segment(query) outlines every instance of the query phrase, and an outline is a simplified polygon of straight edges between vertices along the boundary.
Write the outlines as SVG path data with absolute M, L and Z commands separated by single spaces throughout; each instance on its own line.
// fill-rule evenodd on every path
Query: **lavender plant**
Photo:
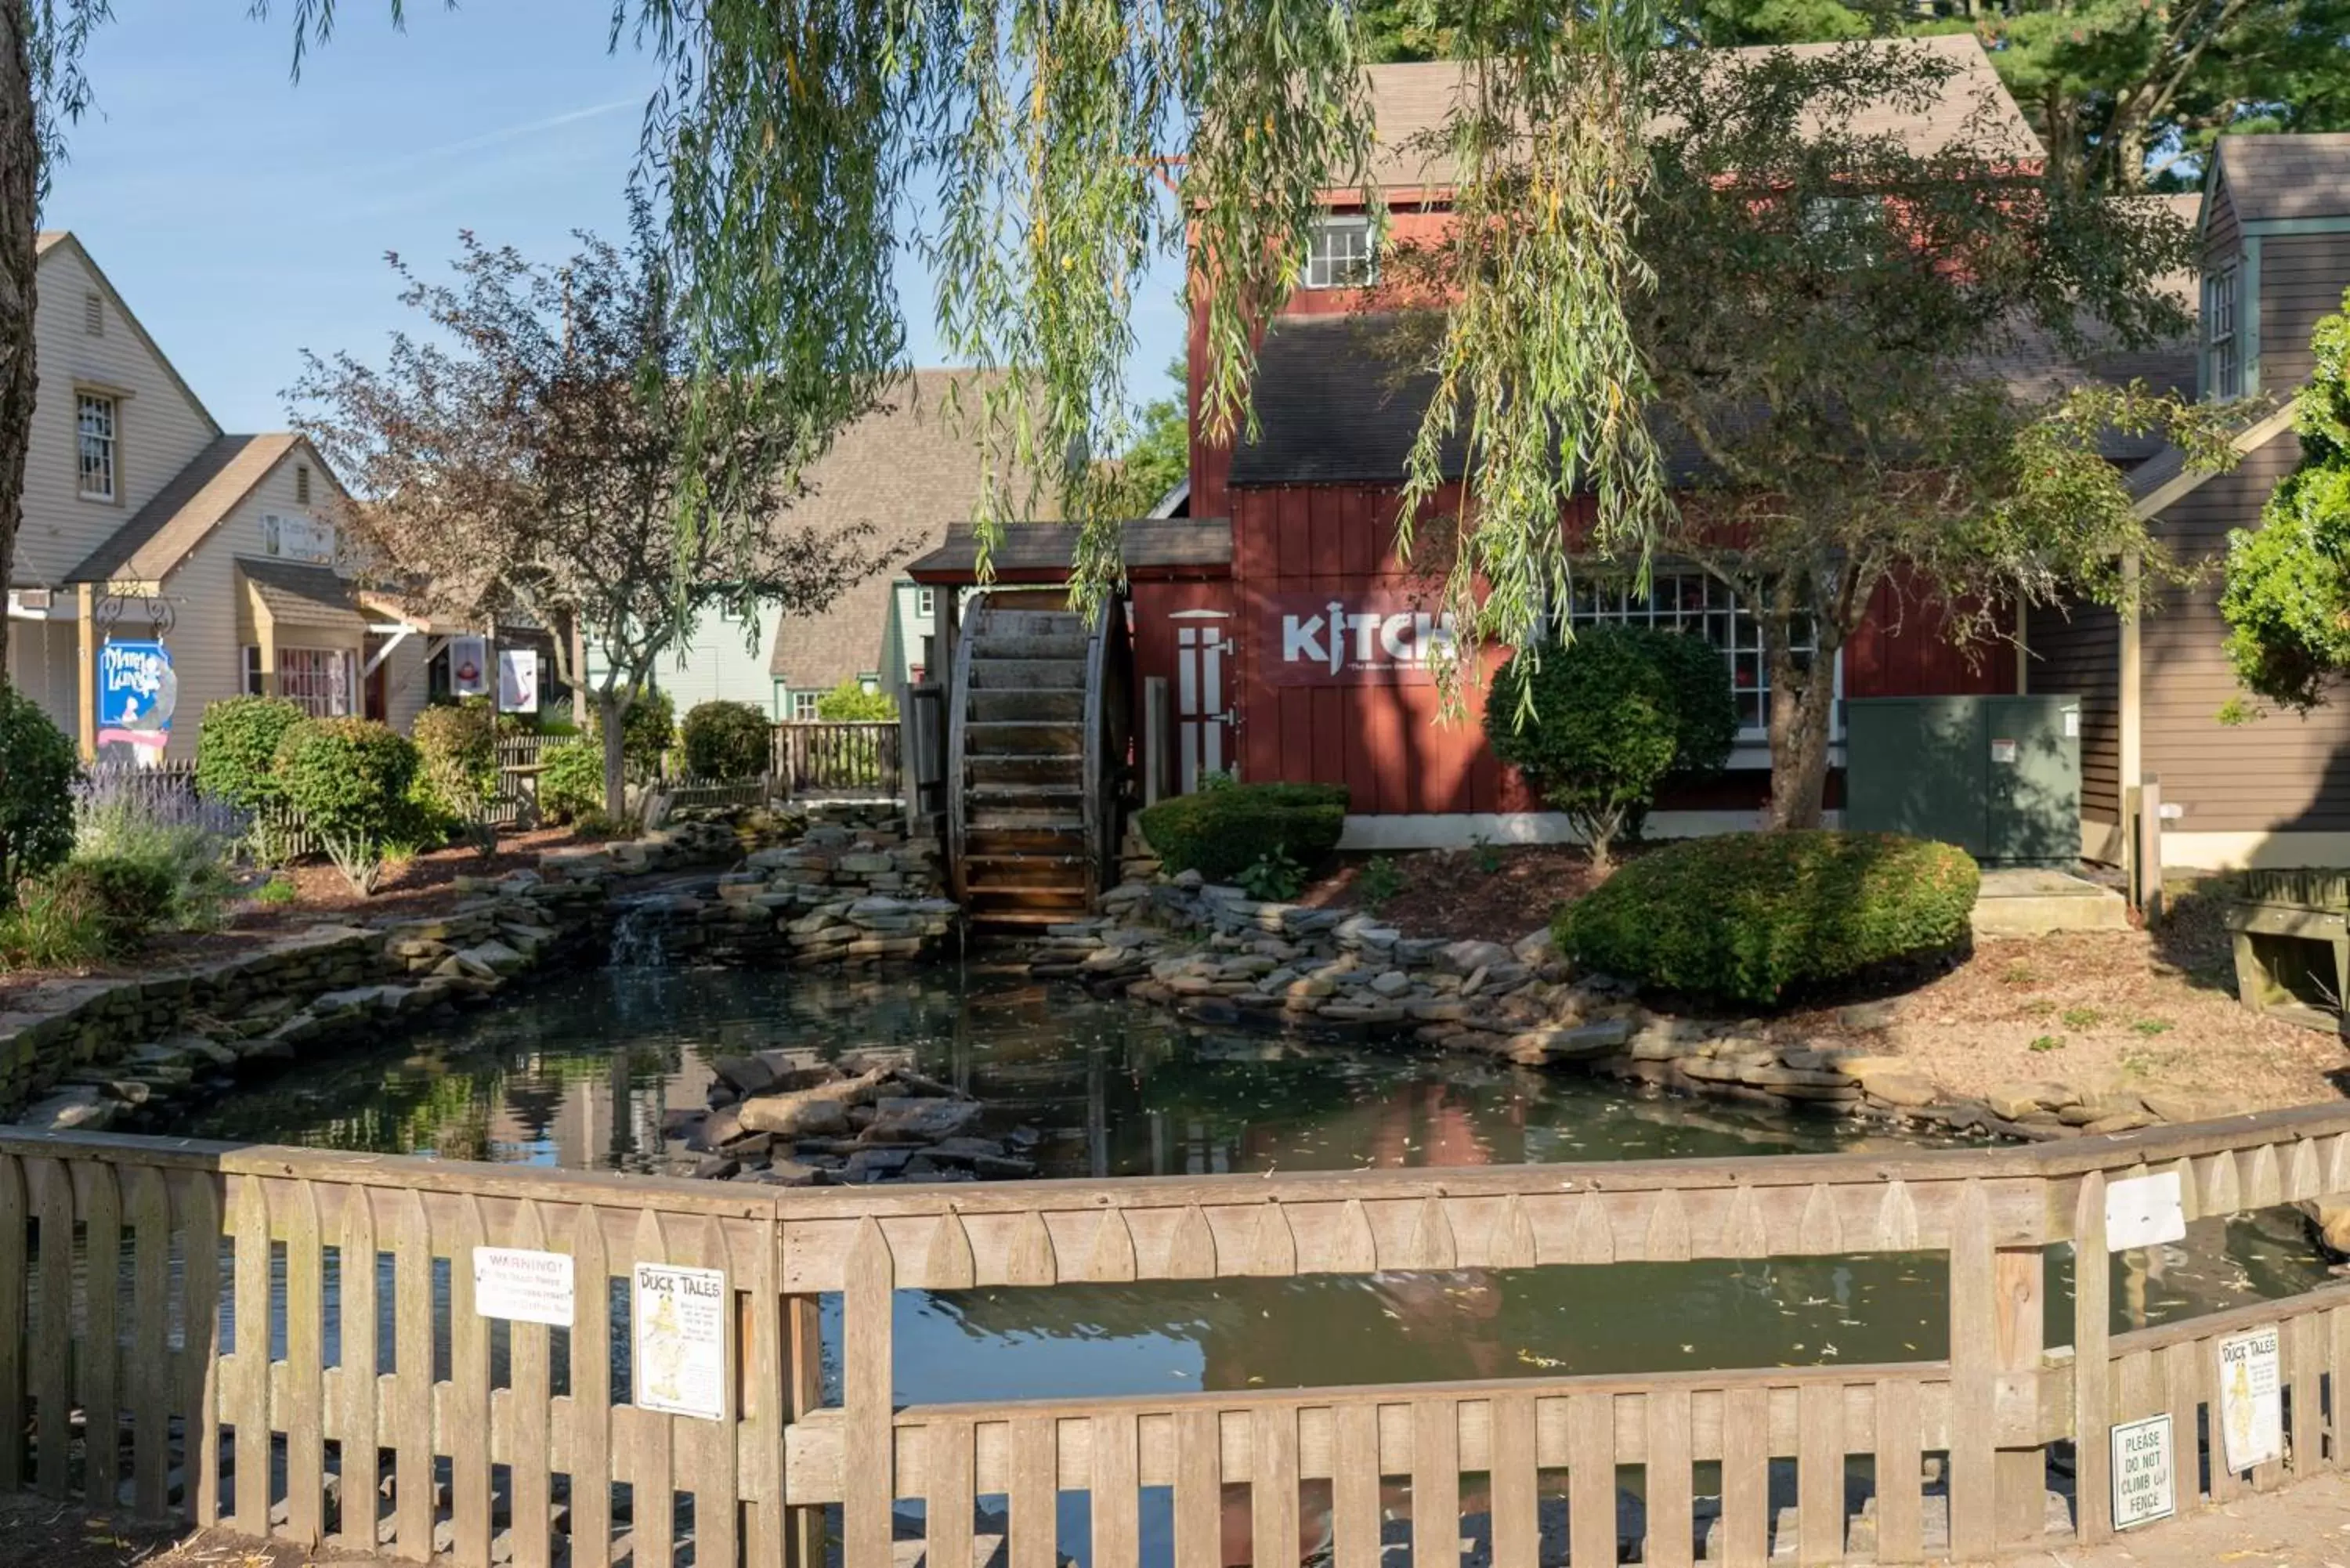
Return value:
M 236 888 L 236 871 L 254 827 L 250 815 L 224 803 L 198 795 L 186 774 L 152 770 L 103 767 L 90 770 L 74 788 L 77 857 L 119 858 L 155 866 L 169 876 L 172 890 L 169 923 L 180 929 L 205 929 L 218 924 L 223 907 Z

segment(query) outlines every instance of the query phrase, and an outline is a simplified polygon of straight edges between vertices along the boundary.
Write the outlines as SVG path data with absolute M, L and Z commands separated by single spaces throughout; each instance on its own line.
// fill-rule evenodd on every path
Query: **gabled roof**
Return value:
M 1228 518 L 1151 518 L 1121 523 L 1121 561 L 1128 572 L 1197 568 L 1219 575 L 1232 562 L 1232 527 Z M 1008 524 L 990 559 L 993 571 L 1003 578 L 1029 573 L 1066 573 L 1074 564 L 1079 532 L 1077 524 Z M 938 547 L 910 564 L 906 571 L 919 581 L 963 582 L 974 580 L 979 551 L 974 525 L 957 522 Z
M 793 504 L 785 524 L 824 531 L 870 524 L 869 545 L 888 564 L 844 590 L 827 609 L 813 615 L 780 614 L 770 658 L 770 677 L 797 689 L 827 689 L 878 669 L 895 587 L 904 575 L 899 563 L 943 538 L 953 520 L 969 514 L 982 490 L 981 452 L 967 421 L 979 418 L 978 400 L 997 375 L 962 368 L 913 370 L 883 398 L 883 406 L 847 427 L 806 476 L 811 492 Z M 960 418 L 947 409 L 951 394 L 960 398 Z
M 2350 216 L 2350 132 L 2287 134 L 2229 134 L 2218 139 L 2213 160 L 2213 185 L 2224 184 L 2239 221 L 2250 222 Z
M 2137 516 L 2152 519 L 2217 475 L 2213 470 L 2189 471 L 2185 451 L 2168 443 L 2159 452 L 2130 472 L 2126 482 Z M 2293 431 L 2300 402 L 2297 397 L 2237 432 L 2230 444 L 2239 455 L 2248 455 Z
M 106 296 L 110 305 L 172 383 L 216 435 L 221 430 L 217 421 L 182 377 L 78 238 L 69 231 L 41 231 L 36 240 L 36 267 L 46 263 L 51 255 L 70 253 L 78 257 Z
M 1856 115 L 1847 130 L 1860 136 L 1898 134 L 1912 150 L 1923 153 L 1942 151 L 1962 135 L 1983 132 L 2017 159 L 2037 160 L 2045 151 L 1973 35 L 1964 33 L 1887 41 L 1863 47 L 1915 48 L 1948 62 L 1953 68 L 1938 99 L 1918 115 L 1898 104 L 1877 104 Z M 1464 67 L 1450 61 L 1373 66 L 1367 72 L 1378 146 L 1371 175 L 1383 187 L 1449 186 L 1458 175 L 1448 151 L 1430 148 L 1461 90 Z M 1800 59 L 1822 57 L 1852 44 L 1827 43 L 1721 50 L 1723 56 L 1752 58 L 1782 52 Z
M 68 581 L 159 580 L 177 567 L 282 460 L 298 447 L 307 450 L 307 443 L 292 431 L 258 435 L 221 435 L 68 575 Z M 325 467 L 312 455 L 313 463 L 323 472 Z
M 237 556 L 235 565 L 274 618 L 303 625 L 363 628 L 366 623 L 349 584 L 330 566 L 266 558 Z

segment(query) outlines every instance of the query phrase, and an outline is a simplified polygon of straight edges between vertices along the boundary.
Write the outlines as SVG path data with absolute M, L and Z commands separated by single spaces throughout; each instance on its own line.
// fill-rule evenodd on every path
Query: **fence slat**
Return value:
M 1690 1394 L 1685 1387 L 1655 1390 L 1647 1395 L 1646 1532 L 1643 1552 L 1647 1568 L 1687 1568 L 1692 1560 L 1694 1521 Z
M 354 1187 L 345 1191 L 340 1218 L 338 1265 L 340 1348 L 340 1540 L 348 1551 L 373 1553 L 378 1548 L 381 1476 L 378 1416 L 379 1332 L 379 1251 L 371 1196 L 369 1189 Z
M 1011 1428 L 1011 1469 L 1009 1489 L 1008 1568 L 1055 1568 L 1057 1520 L 1057 1449 L 1056 1422 L 1049 1417 L 1035 1416 L 1015 1419 Z
M 570 1337 L 570 1398 L 567 1409 L 570 1495 L 568 1545 L 572 1568 L 608 1568 L 611 1554 L 612 1474 L 610 1454 L 612 1364 L 611 1274 L 599 1210 L 592 1203 L 580 1203 L 576 1213 L 571 1236 L 576 1300 L 587 1309 L 577 1313 Z
M 1502 1395 L 1492 1401 L 1490 1480 L 1492 1558 L 1495 1568 L 1536 1568 L 1539 1553 L 1539 1511 L 1535 1414 L 1533 1397 L 1523 1395 Z
M 1606 1394 L 1574 1395 L 1568 1402 L 1570 1563 L 1575 1568 L 1606 1567 L 1616 1561 L 1617 1538 L 1614 1396 Z
M 1333 1485 L 1333 1522 L 1336 1568 L 1375 1568 L 1380 1560 L 1381 1509 L 1381 1470 L 1376 1405 L 1357 1401 L 1340 1404 L 1336 1412 L 1336 1475 Z
M 1846 1555 L 1846 1454 L 1844 1387 L 1834 1384 L 1806 1384 L 1799 1398 L 1798 1477 L 1799 1502 L 1798 1555 L 1804 1564 L 1824 1564 L 1842 1562 Z
M 725 1360 L 730 1375 L 722 1384 L 722 1416 L 718 1421 L 688 1421 L 678 1425 L 680 1476 L 691 1488 L 694 1497 L 693 1531 L 695 1561 L 731 1565 L 738 1560 L 740 1370 L 749 1347 L 737 1344 L 729 1346 Z M 706 1217 L 699 1220 L 681 1220 L 685 1231 L 675 1245 L 678 1254 L 687 1265 L 719 1271 L 724 1278 L 729 1307 L 741 1282 L 730 1269 L 724 1243 L 715 1220 Z M 729 1309 L 722 1312 L 722 1324 L 732 1326 L 736 1314 Z
M 1875 1392 L 1875 1487 L 1877 1510 L 1877 1561 L 1886 1564 L 1918 1562 L 1922 1552 L 1921 1438 L 1920 1388 L 1910 1379 L 1887 1379 L 1877 1382 Z
M 673 1426 L 678 1418 L 647 1410 L 640 1401 L 649 1373 L 631 1347 L 632 1398 L 636 1405 L 629 1426 L 632 1439 L 629 1456 L 632 1507 L 629 1537 L 633 1544 L 632 1568 L 669 1568 L 674 1559 L 675 1486 L 673 1477 Z M 660 1217 L 650 1208 L 639 1211 L 632 1256 L 637 1262 L 671 1262 Z M 881 1562 L 882 1558 L 860 1558 L 852 1551 L 847 1563 Z
M 511 1441 L 507 1449 L 514 1568 L 546 1568 L 552 1560 L 550 1524 L 552 1500 L 547 1450 L 550 1442 L 551 1331 L 546 1324 L 516 1321 L 509 1326 Z M 518 1204 L 512 1230 L 513 1247 L 543 1251 L 546 1246 L 546 1230 L 538 1203 L 526 1199 Z M 575 1273 L 574 1326 L 582 1315 L 577 1279 Z M 595 1299 L 587 1310 L 599 1311 L 603 1303 Z M 471 1269 L 470 1258 L 459 1265 Z
M 859 1221 L 850 1248 L 843 1302 L 843 1405 L 846 1416 L 844 1457 L 847 1477 L 843 1511 L 846 1563 L 855 1568 L 886 1563 L 889 1559 L 895 1489 L 892 1416 L 894 1262 L 879 1223 L 869 1216 Z
M 1298 1411 L 1295 1407 L 1277 1405 L 1257 1409 L 1252 1439 L 1251 1501 L 1253 1563 L 1286 1563 L 1297 1561 L 1303 1552 L 1299 1524 L 1300 1493 Z
M 2178 1501 L 2182 1509 L 2191 1507 L 2206 1493 L 2202 1476 L 2208 1472 L 2211 1482 L 2210 1494 L 2217 1501 L 2224 1464 L 2216 1423 L 2210 1436 L 2213 1441 L 2208 1452 L 2208 1471 L 2199 1462 L 2199 1413 L 2207 1375 L 2203 1365 L 2210 1354 L 2209 1346 L 2184 1342 L 2168 1347 L 2163 1355 L 2163 1373 L 2169 1411 L 2172 1417 Z
M 24 1352 L 31 1233 L 24 1176 L 17 1158 L 0 1154 L 0 1488 L 14 1491 L 24 1480 L 26 1385 Z
M 1091 1514 L 1093 1568 L 1135 1568 L 1139 1557 L 1139 1436 L 1136 1417 L 1129 1411 L 1113 1411 L 1093 1417 L 1091 1424 L 1092 1491 Z M 962 1434 L 967 1454 L 968 1431 Z
M 2334 1307 L 2325 1312 L 2328 1366 L 2328 1462 L 2337 1471 L 2350 1465 L 2350 1458 L 2345 1458 L 2345 1443 L 2350 1443 L 2350 1418 L 2345 1418 L 2345 1400 L 2350 1400 L 2350 1308 Z
M 224 1379 L 224 1418 L 234 1428 L 234 1521 L 238 1532 L 256 1537 L 266 1533 L 271 1502 L 271 1426 L 269 1370 L 272 1346 L 272 1256 L 266 1192 L 260 1177 L 238 1177 L 233 1206 L 235 1329 L 233 1378 Z
M 1951 1378 L 1951 1427 L 1948 1459 L 1950 1542 L 1954 1555 L 1961 1560 L 1986 1559 L 1992 1553 L 1996 1531 L 1996 1461 L 1993 1400 L 1996 1363 L 1996 1267 L 1986 1198 L 1980 1181 L 1970 1180 L 1962 1187 L 1949 1251 L 1949 1306 Z
M 39 1313 L 32 1372 L 37 1405 L 36 1475 L 39 1490 L 47 1495 L 62 1498 L 68 1488 L 70 1434 L 72 1350 L 73 1194 L 68 1171 L 60 1160 L 44 1159 L 26 1162 L 39 1227 Z
M 2314 1314 L 2303 1314 L 2292 1320 L 2286 1329 L 2286 1353 L 2291 1381 L 2289 1469 L 2297 1479 L 2314 1475 L 2323 1468 L 2321 1426 L 2322 1324 Z
M 182 1383 L 188 1408 L 187 1464 L 192 1471 L 193 1523 L 200 1529 L 213 1526 L 219 1519 L 221 1375 L 219 1355 L 222 1321 L 220 1255 L 224 1239 L 220 1179 L 209 1172 L 179 1173 L 172 1181 L 181 1211 L 183 1261 Z
M 490 1354 L 488 1323 L 476 1309 L 473 1264 L 474 1250 L 485 1243 L 485 1228 L 477 1198 L 464 1193 L 453 1207 L 453 1224 L 445 1244 L 450 1281 L 451 1387 L 448 1408 L 452 1428 L 447 1435 L 456 1557 L 468 1568 L 487 1568 L 490 1561 L 492 1469 L 490 1412 Z
M 432 1555 L 434 1464 L 432 1398 L 434 1371 L 432 1254 L 429 1226 L 420 1195 L 411 1189 L 398 1196 L 394 1227 L 395 1276 L 395 1506 L 397 1553 L 404 1560 L 422 1562 Z
M 286 1536 L 305 1547 L 318 1545 L 324 1535 L 323 1282 L 324 1263 L 315 1185 L 296 1179 L 278 1185 L 285 1212 L 286 1248 L 286 1467 L 287 1491 Z
M 127 1365 L 130 1382 L 128 1403 L 132 1417 L 132 1498 L 139 1515 L 160 1519 L 169 1508 L 169 1418 L 174 1405 L 169 1322 L 171 1225 L 170 1199 L 162 1174 L 151 1166 L 131 1167 L 124 1175 L 134 1252 L 132 1325 Z M 195 1436 L 192 1424 L 184 1435 L 192 1468 Z
M 926 1549 L 930 1568 L 968 1568 L 973 1559 L 972 1531 L 974 1506 L 974 1430 L 971 1420 L 951 1418 L 932 1424 L 925 1432 L 924 1458 L 928 1482 L 925 1518 Z M 1125 1499 L 1129 1553 L 1133 1536 L 1134 1502 L 1131 1489 L 1133 1417 L 1125 1417 L 1128 1479 L 1126 1488 L 1110 1487 L 1101 1472 L 1105 1425 L 1114 1425 L 1118 1417 L 1105 1416 L 1095 1424 L 1094 1532 L 1096 1568 L 1132 1568 L 1131 1555 L 1122 1563 L 1104 1553 L 1105 1516 L 1116 1516 L 1118 1501 Z
M 1174 1418 L 1176 1458 L 1173 1494 L 1174 1568 L 1222 1568 L 1221 1465 L 1219 1418 L 1214 1409 L 1194 1407 L 1179 1411 Z
M 1461 1535 L 1459 1474 L 1459 1406 L 1451 1399 L 1431 1395 L 1413 1400 L 1413 1459 L 1411 1477 L 1412 1557 L 1414 1568 L 1458 1568 Z
M 1770 1456 L 1769 1390 L 1755 1386 L 1739 1386 L 1725 1392 L 1722 1441 L 1721 1529 L 1724 1561 L 1737 1568 L 1756 1568 L 1767 1560 L 1770 1526 L 1768 1481 Z
M 2109 1345 L 2111 1265 L 2106 1230 L 2106 1179 L 2102 1173 L 2091 1172 L 2081 1180 L 2074 1215 L 2074 1359 L 2071 1372 L 2075 1413 L 2076 1535 L 2082 1545 L 2100 1543 L 2111 1534 L 2111 1451 L 2108 1433 L 2113 1423 Z
M 117 1380 L 119 1360 L 118 1319 L 121 1255 L 121 1194 L 113 1165 L 99 1161 L 77 1161 L 74 1168 L 77 1201 L 84 1229 L 84 1324 L 78 1340 L 77 1367 L 84 1424 L 84 1493 L 93 1507 L 115 1508 L 120 1474 L 120 1407 Z

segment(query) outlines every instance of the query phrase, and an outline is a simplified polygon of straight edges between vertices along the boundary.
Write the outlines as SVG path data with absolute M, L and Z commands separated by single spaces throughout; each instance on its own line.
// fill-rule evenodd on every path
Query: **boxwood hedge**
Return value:
M 1261 858 L 1280 850 L 1302 865 L 1310 866 L 1335 849 L 1342 831 L 1349 797 L 1345 786 L 1288 784 L 1231 784 L 1165 799 L 1139 813 L 1138 821 L 1145 838 L 1170 873 L 1195 869 L 1212 881 L 1228 882 Z
M 1750 1003 L 1773 1003 L 1791 989 L 1842 980 L 1887 960 L 1956 948 L 1967 939 L 1981 874 L 1972 858 L 1956 846 L 1892 835 L 1807 830 L 1733 834 L 1675 843 L 1632 860 L 1596 890 L 1562 909 L 1553 923 L 1558 948 L 1579 965 L 1650 986 Z

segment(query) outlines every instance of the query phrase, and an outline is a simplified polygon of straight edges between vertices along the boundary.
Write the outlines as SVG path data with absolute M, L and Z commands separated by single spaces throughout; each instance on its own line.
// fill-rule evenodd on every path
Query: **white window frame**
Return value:
M 2233 263 L 2204 275 L 2202 314 L 2205 334 L 2206 388 L 2212 397 L 2229 400 L 2245 394 L 2239 318 L 2241 305 L 2240 267 Z
M 356 713 L 356 656 L 348 649 L 281 646 L 277 651 L 277 695 L 298 703 L 311 717 L 348 717 Z M 325 680 L 323 688 L 313 686 L 312 681 Z
M 1741 704 L 1737 741 L 1741 746 L 1767 745 L 1770 691 L 1768 667 L 1755 619 L 1725 584 L 1703 572 L 1690 568 L 1666 568 L 1652 572 L 1647 598 L 1637 597 L 1630 584 L 1587 580 L 1576 583 L 1567 620 L 1570 627 L 1620 623 L 1697 633 L 1721 652 L 1733 699 Z M 1842 739 L 1843 662 L 1840 649 L 1834 659 L 1831 742 Z M 1752 670 L 1752 685 L 1739 684 L 1742 670 Z M 1796 651 L 1816 653 L 1815 639 Z M 1732 756 L 1732 766 L 1750 765 L 1747 757 Z M 1752 722 L 1749 722 L 1748 702 L 1751 696 Z
M 1368 216 L 1334 215 L 1315 220 L 1308 230 L 1306 263 L 1301 281 L 1304 288 L 1315 291 L 1367 286 L 1378 281 L 1377 237 Z
M 790 722 L 814 722 L 819 720 L 818 706 L 822 693 L 803 691 L 791 692 L 788 697 Z
M 934 587 L 919 586 L 914 588 L 913 613 L 918 619 L 933 619 L 936 612 L 936 596 Z
M 83 389 L 77 391 L 77 437 L 78 493 L 81 499 L 109 503 L 117 502 L 120 493 L 120 399 L 109 393 Z M 93 452 L 103 475 L 103 488 L 92 488 Z

